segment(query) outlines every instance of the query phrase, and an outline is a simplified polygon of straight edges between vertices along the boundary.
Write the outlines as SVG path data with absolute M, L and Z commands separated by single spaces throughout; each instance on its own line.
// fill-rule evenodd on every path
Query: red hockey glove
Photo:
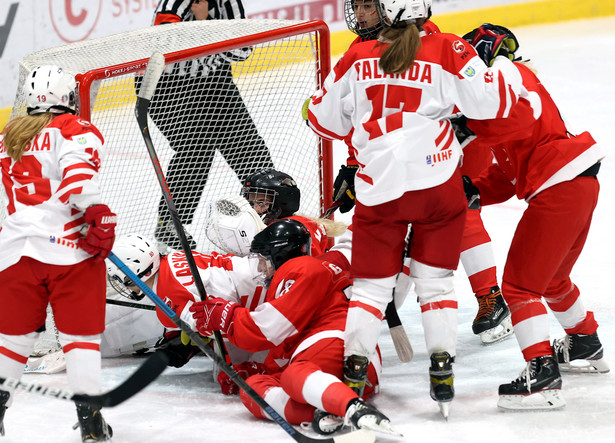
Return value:
M 102 261 L 108 256 L 113 246 L 115 238 L 115 229 L 117 222 L 117 217 L 115 213 L 111 212 L 107 205 L 101 204 L 88 207 L 85 211 L 85 221 L 89 225 L 88 230 L 84 237 L 79 238 L 78 242 L 78 246 L 86 252 L 95 257 L 95 261 Z
M 212 334 L 212 332 L 217 330 L 227 334 L 233 323 L 233 317 L 235 309 L 241 306 L 240 304 L 220 298 L 213 298 L 205 301 L 197 302 L 190 307 L 190 311 L 193 312 L 193 318 L 196 319 L 196 327 L 199 333 L 207 336 Z
M 508 29 L 502 26 L 486 23 L 463 36 L 464 39 L 474 46 L 479 56 L 488 66 L 492 66 L 495 59 L 499 54 L 513 60 L 515 51 L 519 48 L 519 44 L 513 33 Z
M 248 361 L 233 366 L 234 371 L 237 372 L 240 377 L 245 380 L 253 375 L 262 374 L 266 374 L 267 372 L 264 364 L 255 362 Z M 224 395 L 234 395 L 238 394 L 240 390 L 236 383 L 224 372 L 219 372 L 217 379 L 221 387 L 221 390 Z

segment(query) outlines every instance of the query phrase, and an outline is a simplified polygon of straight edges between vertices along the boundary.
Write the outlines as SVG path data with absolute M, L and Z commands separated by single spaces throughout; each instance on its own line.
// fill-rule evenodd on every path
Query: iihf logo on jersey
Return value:
M 78 249 L 78 247 L 77 243 L 61 238 L 57 238 L 56 236 L 50 235 L 49 238 L 50 243 L 55 244 L 62 246 L 66 246 L 73 249 Z
M 431 154 L 426 156 L 426 164 L 428 165 L 435 166 L 436 163 L 440 163 L 448 160 L 451 159 L 452 155 L 452 149 L 448 149 L 448 150 L 431 155 L 433 154 Z

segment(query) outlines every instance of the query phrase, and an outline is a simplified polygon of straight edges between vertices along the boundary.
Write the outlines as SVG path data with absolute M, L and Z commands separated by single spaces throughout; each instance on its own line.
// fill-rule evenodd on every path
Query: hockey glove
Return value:
M 463 175 L 462 177 L 464 190 L 466 197 L 468 201 L 468 208 L 476 210 L 480 208 L 480 195 L 479 190 L 471 181 L 470 177 Z
M 303 119 L 309 126 L 308 119 L 309 121 L 308 108 L 311 102 L 311 97 L 304 102 L 304 103 L 302 107 L 301 114 Z
M 467 41 L 474 46 L 480 58 L 485 62 L 487 66 L 492 66 L 495 59 L 499 55 L 504 56 L 512 60 L 514 59 L 514 52 L 518 49 L 519 45 L 517 40 L 513 33 L 505 27 L 486 23 L 464 35 L 463 39 Z
M 166 331 L 161 339 L 155 344 L 156 352 L 163 352 L 167 354 L 169 363 L 168 366 L 179 368 L 184 366 L 194 356 L 200 352 L 200 349 L 195 346 L 183 344 L 180 331 L 174 330 L 170 331 Z
M 339 208 L 341 213 L 345 213 L 351 210 L 355 205 L 355 196 L 354 181 L 356 173 L 358 169 L 358 165 L 350 165 L 348 166 L 342 165 L 334 182 L 333 197 L 333 202 L 342 202 L 342 204 Z
M 475 133 L 467 127 L 467 118 L 463 115 L 456 118 L 451 119 L 451 123 L 453 127 L 456 137 L 460 144 L 462 149 L 472 142 L 476 137 Z
M 260 374 L 266 374 L 267 372 L 264 364 L 250 361 L 234 365 L 233 366 L 233 370 L 244 380 L 248 379 L 250 376 Z M 236 383 L 225 373 L 221 371 L 218 375 L 217 380 L 221 387 L 221 390 L 224 395 L 234 395 L 238 394 L 240 390 Z
M 107 205 L 101 204 L 88 207 L 85 211 L 85 221 L 89 226 L 86 234 L 78 240 L 78 246 L 86 252 L 95 257 L 95 261 L 102 261 L 108 256 L 113 246 L 115 238 L 115 229 L 117 222 L 117 217 L 115 213 L 111 212 Z
M 241 306 L 240 304 L 220 298 L 212 298 L 205 301 L 197 302 L 190 307 L 190 311 L 193 313 L 193 317 L 196 321 L 196 327 L 198 332 L 203 335 L 208 336 L 212 335 L 213 331 L 218 330 L 227 335 L 233 324 L 233 316 L 236 309 Z

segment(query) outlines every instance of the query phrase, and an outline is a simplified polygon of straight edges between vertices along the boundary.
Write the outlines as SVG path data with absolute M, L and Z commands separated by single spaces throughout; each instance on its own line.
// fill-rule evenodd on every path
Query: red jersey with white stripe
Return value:
M 492 165 L 477 179 L 473 181 L 480 190 L 482 205 L 504 202 L 516 194 L 519 199 L 529 200 L 542 190 L 562 182 L 572 179 L 605 157 L 605 153 L 588 132 L 575 136 L 568 131 L 556 105 L 547 91 L 533 72 L 522 63 L 513 63 L 522 75 L 524 90 L 519 101 L 508 118 L 483 121 L 468 121 L 468 127 L 474 131 L 478 138 L 472 143 L 480 143 L 490 145 L 498 165 Z
M 91 123 L 71 114 L 63 114 L 55 117 L 29 144 L 20 161 L 16 162 L 7 154 L 0 134 L 0 164 L 3 188 L 8 198 L 7 207 L 8 217 L 3 221 L 0 233 L 0 271 L 18 262 L 21 257 L 28 256 L 46 264 L 65 265 L 76 264 L 92 256 L 77 248 L 81 228 L 85 226 L 83 211 L 90 205 L 101 203 L 98 174 L 103 154 L 103 137 Z
M 315 342 L 320 338 L 335 337 L 343 337 L 349 301 L 342 291 L 350 285 L 348 274 L 335 265 L 310 256 L 303 256 L 287 261 L 276 271 L 266 294 L 265 302 L 252 312 L 247 309 L 236 309 L 233 318 L 234 323 L 229 332 L 228 338 L 234 344 L 242 349 L 252 352 L 270 349 L 266 362 L 269 372 L 274 373 L 286 365 L 294 353 Z
M 411 68 L 402 74 L 385 74 L 378 65 L 379 57 L 386 46 L 374 50 L 375 41 L 370 41 L 354 44 L 339 61 L 327 78 L 324 87 L 315 94 L 308 109 L 310 127 L 323 138 L 342 140 L 353 130 L 351 141 L 359 167 L 355 180 L 357 200 L 364 205 L 371 206 L 395 200 L 408 191 L 430 188 L 446 182 L 457 168 L 461 150 L 448 118 L 458 109 L 469 117 L 479 119 L 506 117 L 517 100 L 521 89 L 521 78 L 511 61 L 504 57 L 497 57 L 492 68 L 488 68 L 477 55 L 473 47 L 455 35 L 442 33 L 422 34 L 421 47 Z
M 239 303 L 248 308 L 253 309 L 264 301 L 265 295 L 265 290 L 254 278 L 261 274 L 254 268 L 256 261 L 247 258 L 230 255 L 222 255 L 214 252 L 210 255 L 192 252 L 207 295 L 222 298 Z M 162 257 L 156 283 L 155 291 L 172 310 L 180 316 L 188 302 L 200 301 L 200 297 L 185 255 L 181 250 Z M 163 313 L 157 309 L 158 317 L 163 325 L 168 328 L 176 328 L 175 324 Z

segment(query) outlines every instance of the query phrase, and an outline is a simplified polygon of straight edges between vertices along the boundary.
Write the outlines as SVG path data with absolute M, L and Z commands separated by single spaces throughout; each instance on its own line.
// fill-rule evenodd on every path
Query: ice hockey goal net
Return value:
M 11 117 L 25 114 L 25 98 L 22 91 L 26 77 L 34 67 L 45 64 L 56 64 L 76 75 L 78 82 L 78 114 L 93 123 L 105 137 L 106 156 L 103 160 L 100 177 L 104 200 L 118 215 L 118 234 L 137 233 L 152 238 L 159 219 L 160 186 L 134 116 L 135 88 L 150 56 L 156 51 L 165 54 L 166 67 L 163 79 L 179 73 L 187 78 L 212 75 L 228 66 L 232 79 L 268 155 L 266 159 L 255 155 L 248 138 L 255 134 L 244 130 L 239 112 L 223 101 L 216 102 L 215 95 L 228 96 L 223 87 L 233 88 L 226 80 L 215 81 L 216 87 L 204 88 L 191 96 L 181 89 L 190 84 L 168 84 L 164 92 L 156 91 L 150 110 L 157 114 L 149 120 L 149 127 L 162 169 L 167 174 L 171 159 L 182 151 L 181 166 L 173 174 L 184 174 L 182 181 L 187 187 L 172 189 L 174 199 L 181 198 L 182 192 L 201 191 L 191 175 L 202 168 L 205 161 L 199 152 L 205 147 L 215 153 L 204 188 L 192 217 L 184 217 L 185 227 L 198 244 L 197 250 L 208 252 L 213 248 L 205 236 L 204 221 L 206 203 L 215 199 L 240 193 L 242 180 L 246 174 L 269 164 L 293 177 L 301 191 L 300 213 L 312 217 L 320 217 L 331 200 L 332 172 L 331 145 L 317 138 L 301 118 L 302 104 L 319 88 L 330 69 L 329 30 L 323 21 L 249 20 L 207 20 L 155 26 L 40 51 L 27 56 L 20 62 L 19 86 Z M 229 166 L 229 152 L 221 153 L 230 142 L 219 135 L 233 139 L 230 144 L 241 151 L 243 169 Z M 202 99 L 214 104 L 214 111 L 198 107 Z M 201 123 L 205 118 L 209 123 L 205 132 Z M 181 107 L 181 112 L 172 111 L 173 106 Z M 212 147 L 211 139 L 220 144 Z

